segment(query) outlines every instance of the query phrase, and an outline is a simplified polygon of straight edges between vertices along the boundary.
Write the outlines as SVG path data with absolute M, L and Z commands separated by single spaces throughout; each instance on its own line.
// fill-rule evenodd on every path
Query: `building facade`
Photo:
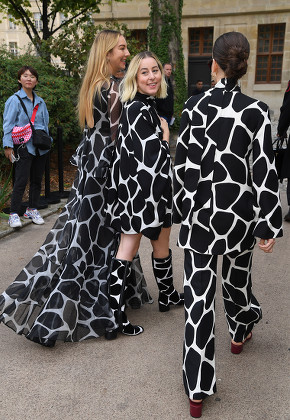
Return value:
M 184 0 L 182 22 L 183 51 L 185 62 L 185 70 L 188 83 L 188 95 L 197 79 L 203 80 L 205 86 L 210 87 L 210 72 L 207 64 L 211 57 L 212 46 L 216 38 L 225 32 L 236 30 L 241 32 L 249 39 L 251 50 L 248 65 L 248 72 L 241 80 L 242 91 L 246 94 L 257 98 L 267 103 L 272 111 L 272 117 L 278 118 L 283 97 L 290 75 L 290 4 L 288 0 L 248 0 L 244 2 L 237 0 L 225 0 L 221 1 L 215 0 Z M 102 5 L 100 14 L 94 16 L 97 25 L 114 19 L 127 24 L 134 34 L 142 36 L 142 31 L 146 31 L 149 21 L 149 0 L 127 0 L 126 3 L 111 2 L 107 1 Z
M 283 97 L 290 75 L 290 5 L 289 0 L 249 0 L 242 2 L 238 0 L 225 0 L 221 2 L 217 0 L 184 0 L 182 22 L 183 54 L 184 52 L 186 78 L 188 82 L 188 92 L 189 96 L 196 79 L 201 79 L 206 87 L 210 87 L 210 71 L 207 63 L 211 58 L 212 45 L 217 37 L 225 32 L 236 30 L 242 32 L 249 40 L 251 49 L 248 72 L 242 79 L 241 84 L 242 91 L 267 103 L 270 107 L 273 118 L 278 118 Z M 115 20 L 126 24 L 132 30 L 135 37 L 142 39 L 146 38 L 150 10 L 148 0 L 127 0 L 125 4 L 114 1 L 104 0 L 100 8 L 100 13 L 94 15 L 95 24 L 104 24 L 108 21 Z M 15 54 L 28 44 L 29 40 L 23 27 L 18 27 L 5 16 L 0 24 L 0 42 L 5 43 Z M 41 21 L 40 16 L 35 8 L 34 18 L 41 30 Z

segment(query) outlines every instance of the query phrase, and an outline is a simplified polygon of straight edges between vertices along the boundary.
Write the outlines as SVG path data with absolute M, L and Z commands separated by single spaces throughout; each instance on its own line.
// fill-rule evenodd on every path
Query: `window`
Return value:
M 147 41 L 147 30 L 145 29 L 140 29 L 138 30 L 131 30 L 131 34 L 129 38 L 134 39 L 135 39 L 137 43 L 137 47 L 140 48 L 146 49 L 147 47 L 148 42 Z
M 213 27 L 208 27 L 206 28 L 193 28 L 189 29 L 189 56 L 200 56 L 204 55 L 207 56 L 212 54 L 213 40 Z
M 283 55 L 285 34 L 285 22 L 280 24 L 276 24 L 258 25 L 258 32 L 257 55 L 256 70 L 256 83 L 280 83 L 281 79 Z
M 16 56 L 18 55 L 18 53 L 17 42 L 9 42 L 9 49 L 12 54 Z
M 43 23 L 41 18 L 41 14 L 39 13 L 34 13 L 34 18 L 35 28 L 39 31 L 41 31 L 43 28 Z
M 9 24 L 9 28 L 10 30 L 14 30 L 18 28 L 17 27 L 15 23 L 15 22 L 12 21 L 12 19 L 13 19 L 11 15 L 8 15 Z

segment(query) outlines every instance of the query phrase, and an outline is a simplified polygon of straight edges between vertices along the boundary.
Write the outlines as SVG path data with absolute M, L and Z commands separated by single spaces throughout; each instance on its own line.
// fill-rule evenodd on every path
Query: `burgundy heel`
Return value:
M 202 415 L 202 401 L 198 403 L 193 401 L 190 399 L 189 398 L 190 406 L 190 415 L 195 418 L 200 418 Z
M 243 345 L 252 338 L 252 332 L 250 332 L 248 336 L 243 342 L 243 343 L 238 345 L 233 343 L 232 341 L 231 344 L 231 352 L 234 354 L 239 354 L 241 353 L 243 349 Z

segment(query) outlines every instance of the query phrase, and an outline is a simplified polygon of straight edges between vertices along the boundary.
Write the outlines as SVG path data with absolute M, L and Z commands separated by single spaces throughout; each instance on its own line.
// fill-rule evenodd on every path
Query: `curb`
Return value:
M 50 205 L 45 209 L 41 210 L 39 210 L 40 215 L 41 213 L 42 218 L 45 218 L 57 212 L 61 209 L 63 208 L 67 201 L 67 197 L 66 199 L 61 199 L 59 203 L 54 204 Z M 20 230 L 26 226 L 33 223 L 32 222 L 31 220 L 21 218 L 22 222 L 22 227 L 20 228 L 10 228 L 7 223 L 7 228 L 0 230 L 0 239 L 14 232 L 16 232 Z

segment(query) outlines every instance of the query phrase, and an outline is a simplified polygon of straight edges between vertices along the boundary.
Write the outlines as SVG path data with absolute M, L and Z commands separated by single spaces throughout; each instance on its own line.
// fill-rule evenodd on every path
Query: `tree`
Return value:
M 63 30 L 57 39 L 52 38 L 49 43 L 49 47 L 55 57 L 59 57 L 64 64 L 67 72 L 71 77 L 78 78 L 81 76 L 88 57 L 89 51 L 93 42 L 97 32 L 106 29 L 111 29 L 116 30 L 122 33 L 126 39 L 131 56 L 130 56 L 128 61 L 139 52 L 146 49 L 146 45 L 140 45 L 138 41 L 131 37 L 131 33 L 126 24 L 113 20 L 105 23 L 105 25 L 101 25 L 95 26 L 94 22 L 92 21 L 79 24 L 75 23 L 63 29 Z
M 187 90 L 184 67 L 184 61 L 181 31 L 181 24 L 183 0 L 149 0 L 150 10 L 150 22 L 148 28 L 148 33 L 149 47 L 158 57 L 162 63 L 172 63 L 174 69 L 173 73 L 174 77 L 175 91 L 175 116 L 180 116 L 184 103 L 187 98 L 186 94 Z M 177 124 L 179 123 L 179 118 L 176 118 Z
M 12 20 L 16 23 L 24 26 L 27 34 L 38 53 L 38 54 L 50 61 L 50 53 L 46 43 L 51 37 L 55 37 L 57 32 L 73 24 L 79 24 L 91 20 L 91 13 L 99 13 L 99 5 L 102 0 L 35 0 L 34 2 L 27 0 L 0 0 L 0 12 L 10 15 Z M 32 3 L 36 4 L 42 23 L 43 28 L 40 32 L 35 24 L 34 17 L 32 10 Z M 63 13 L 64 19 L 58 24 L 56 24 L 57 13 Z M 116 0 L 115 1 L 124 2 L 127 0 Z

